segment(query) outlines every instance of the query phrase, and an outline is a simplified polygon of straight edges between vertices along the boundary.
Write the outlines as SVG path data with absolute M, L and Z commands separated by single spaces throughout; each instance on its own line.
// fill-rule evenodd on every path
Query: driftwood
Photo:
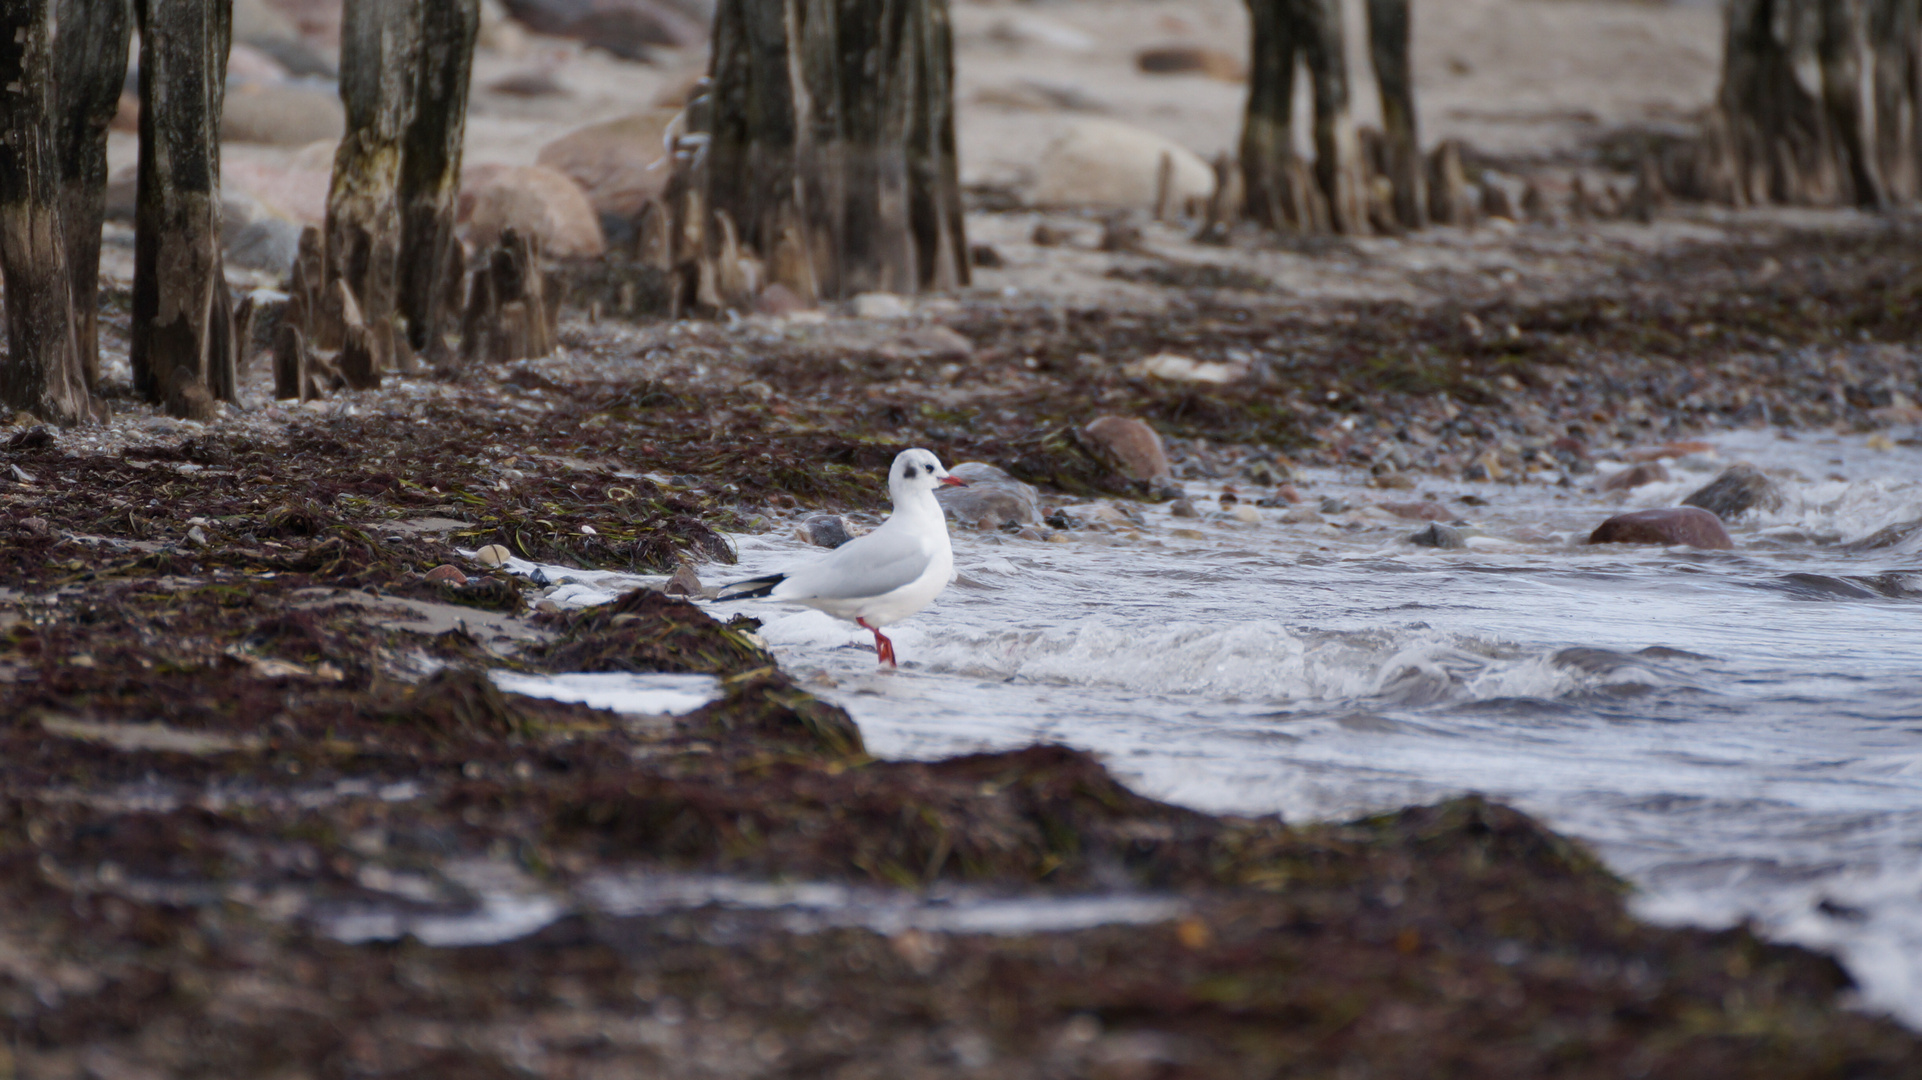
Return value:
M 99 377 L 98 329 L 98 274 L 107 172 L 107 135 L 125 83 L 134 18 L 131 0 L 59 0 L 57 14 L 59 31 L 54 43 L 53 83 L 57 89 L 57 140 L 60 175 L 60 207 L 74 310 L 76 343 L 87 386 L 96 389 Z
M 559 292 L 549 292 L 541 267 L 538 246 L 511 228 L 503 231 L 499 243 L 473 275 L 462 325 L 461 361 L 499 363 L 547 355 L 555 348 Z
M 231 302 L 224 280 L 218 229 L 219 128 L 231 25 L 231 5 L 224 0 L 139 0 L 141 39 L 140 73 L 141 108 L 131 359 L 136 389 L 181 415 L 198 407 L 193 385 L 232 401 L 236 381 Z
M 904 293 L 966 285 L 969 275 L 954 138 L 952 39 L 946 0 L 795 0 L 787 5 L 723 0 L 717 10 L 709 83 L 690 108 L 677 167 L 686 177 L 670 187 L 670 255 L 682 302 L 734 302 L 727 294 L 753 264 L 805 302 L 877 290 Z
M 89 418 L 91 403 L 74 332 L 72 289 L 60 220 L 58 171 L 52 125 L 49 0 L 31 0 L 0 5 L 0 99 L 0 130 L 5 132 L 4 150 L 0 152 L 0 276 L 4 277 L 8 356 L 0 372 L 0 394 L 10 409 L 24 410 L 55 424 L 72 425 Z

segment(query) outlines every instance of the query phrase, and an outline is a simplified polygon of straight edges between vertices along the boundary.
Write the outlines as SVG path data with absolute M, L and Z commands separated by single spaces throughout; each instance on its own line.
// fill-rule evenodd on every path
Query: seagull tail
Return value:
M 764 577 L 746 580 L 729 584 L 720 589 L 716 599 L 722 601 L 753 599 L 766 597 L 787 578 L 787 574 L 775 574 Z

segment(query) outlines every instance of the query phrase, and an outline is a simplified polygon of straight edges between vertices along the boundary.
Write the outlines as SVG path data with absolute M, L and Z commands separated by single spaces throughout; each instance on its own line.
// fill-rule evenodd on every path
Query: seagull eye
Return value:
M 903 475 L 907 478 L 915 478 L 919 473 L 914 465 L 909 465 L 904 468 Z

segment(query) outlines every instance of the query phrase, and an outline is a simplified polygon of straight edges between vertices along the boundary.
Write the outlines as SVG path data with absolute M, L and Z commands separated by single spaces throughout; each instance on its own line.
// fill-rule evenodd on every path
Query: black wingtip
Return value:
M 724 601 L 763 598 L 769 595 L 773 589 L 786 580 L 787 574 L 776 574 L 760 578 L 746 580 L 725 585 L 719 590 L 716 600 Z

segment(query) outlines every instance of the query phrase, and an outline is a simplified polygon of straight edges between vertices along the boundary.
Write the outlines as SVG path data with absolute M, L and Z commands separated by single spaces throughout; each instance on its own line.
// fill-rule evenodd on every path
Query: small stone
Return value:
M 905 318 L 912 314 L 912 306 L 904 297 L 892 293 L 878 292 L 858 294 L 853 300 L 853 311 L 857 318 L 876 320 L 888 320 Z
M 186 538 L 191 545 L 203 548 L 209 546 L 210 541 L 205 531 L 202 527 L 195 525 L 187 531 Z
M 582 525 L 579 530 L 581 534 L 591 536 L 598 535 L 597 530 L 590 525 Z
M 461 570 L 451 564 L 443 564 L 428 571 L 424 576 L 426 580 L 446 583 L 457 586 L 463 586 L 467 584 L 469 579 Z
M 1373 485 L 1381 489 L 1400 490 L 1413 490 L 1416 485 L 1414 480 L 1403 473 L 1395 472 L 1390 472 L 1372 478 Z
M 1304 501 L 1304 496 L 1291 484 L 1284 483 L 1277 487 L 1273 496 L 1257 500 L 1256 506 L 1271 507 L 1299 505 Z
M 1298 507 L 1284 512 L 1279 519 L 1283 524 L 1321 524 L 1323 519 L 1317 511 L 1303 507 Z
M 669 595 L 702 596 L 703 587 L 692 565 L 684 562 L 678 565 L 676 571 L 662 590 Z
M 1259 524 L 1262 519 L 1260 511 L 1251 505 L 1243 504 L 1236 504 L 1228 509 L 1228 514 L 1236 520 L 1249 524 Z
M 1123 466 L 1125 471 L 1135 479 L 1151 482 L 1171 478 L 1172 472 L 1161 438 L 1153 428 L 1139 419 L 1115 416 L 1102 416 L 1083 427 L 1083 435 L 1106 451 Z
M 976 243 L 970 247 L 970 261 L 973 266 L 984 269 L 999 269 L 1005 267 L 1005 261 L 997 249 L 991 245 L 983 243 Z
M 19 521 L 19 527 L 31 536 L 44 537 L 51 535 L 52 531 L 50 524 L 46 518 L 38 516 L 32 516 Z
M 1320 513 L 1330 515 L 1343 513 L 1350 509 L 1349 504 L 1339 498 L 1325 495 L 1320 501 L 1319 506 Z
M 1170 514 L 1175 517 L 1186 518 L 1195 518 L 1200 515 L 1192 502 L 1185 498 L 1173 500 L 1169 507 Z
M 1676 507 L 1646 510 L 1616 515 L 1604 521 L 1589 537 L 1589 544 L 1614 543 L 1635 543 L 1691 546 L 1706 549 L 1727 550 L 1734 546 L 1720 519 L 1709 511 L 1695 507 Z
M 1459 530 L 1439 522 L 1432 522 L 1428 527 L 1408 537 L 1409 542 L 1415 545 L 1440 549 L 1461 549 L 1467 547 L 1465 538 Z
M 1659 462 L 1647 462 L 1633 465 L 1601 480 L 1597 487 L 1597 491 L 1623 491 L 1653 483 L 1667 482 L 1672 479 L 1666 468 Z
M 505 565 L 511 557 L 510 551 L 504 545 L 494 544 L 482 547 L 476 553 L 476 560 L 486 567 L 493 568 Z
M 1774 481 L 1749 465 L 1739 464 L 1727 469 L 1708 484 L 1683 499 L 1684 506 L 1701 508 L 1724 520 L 1730 520 L 1753 508 L 1769 511 L 1781 508 L 1783 496 Z
M 837 515 L 818 514 L 806 518 L 796 530 L 797 537 L 806 543 L 830 549 L 839 547 L 853 538 L 845 519 Z
M 1188 74 L 1201 75 L 1227 82 L 1241 82 L 1246 80 L 1247 72 L 1244 59 L 1224 50 L 1196 45 L 1175 45 L 1145 48 L 1136 53 L 1136 68 L 1144 74 L 1159 75 L 1177 75 Z

